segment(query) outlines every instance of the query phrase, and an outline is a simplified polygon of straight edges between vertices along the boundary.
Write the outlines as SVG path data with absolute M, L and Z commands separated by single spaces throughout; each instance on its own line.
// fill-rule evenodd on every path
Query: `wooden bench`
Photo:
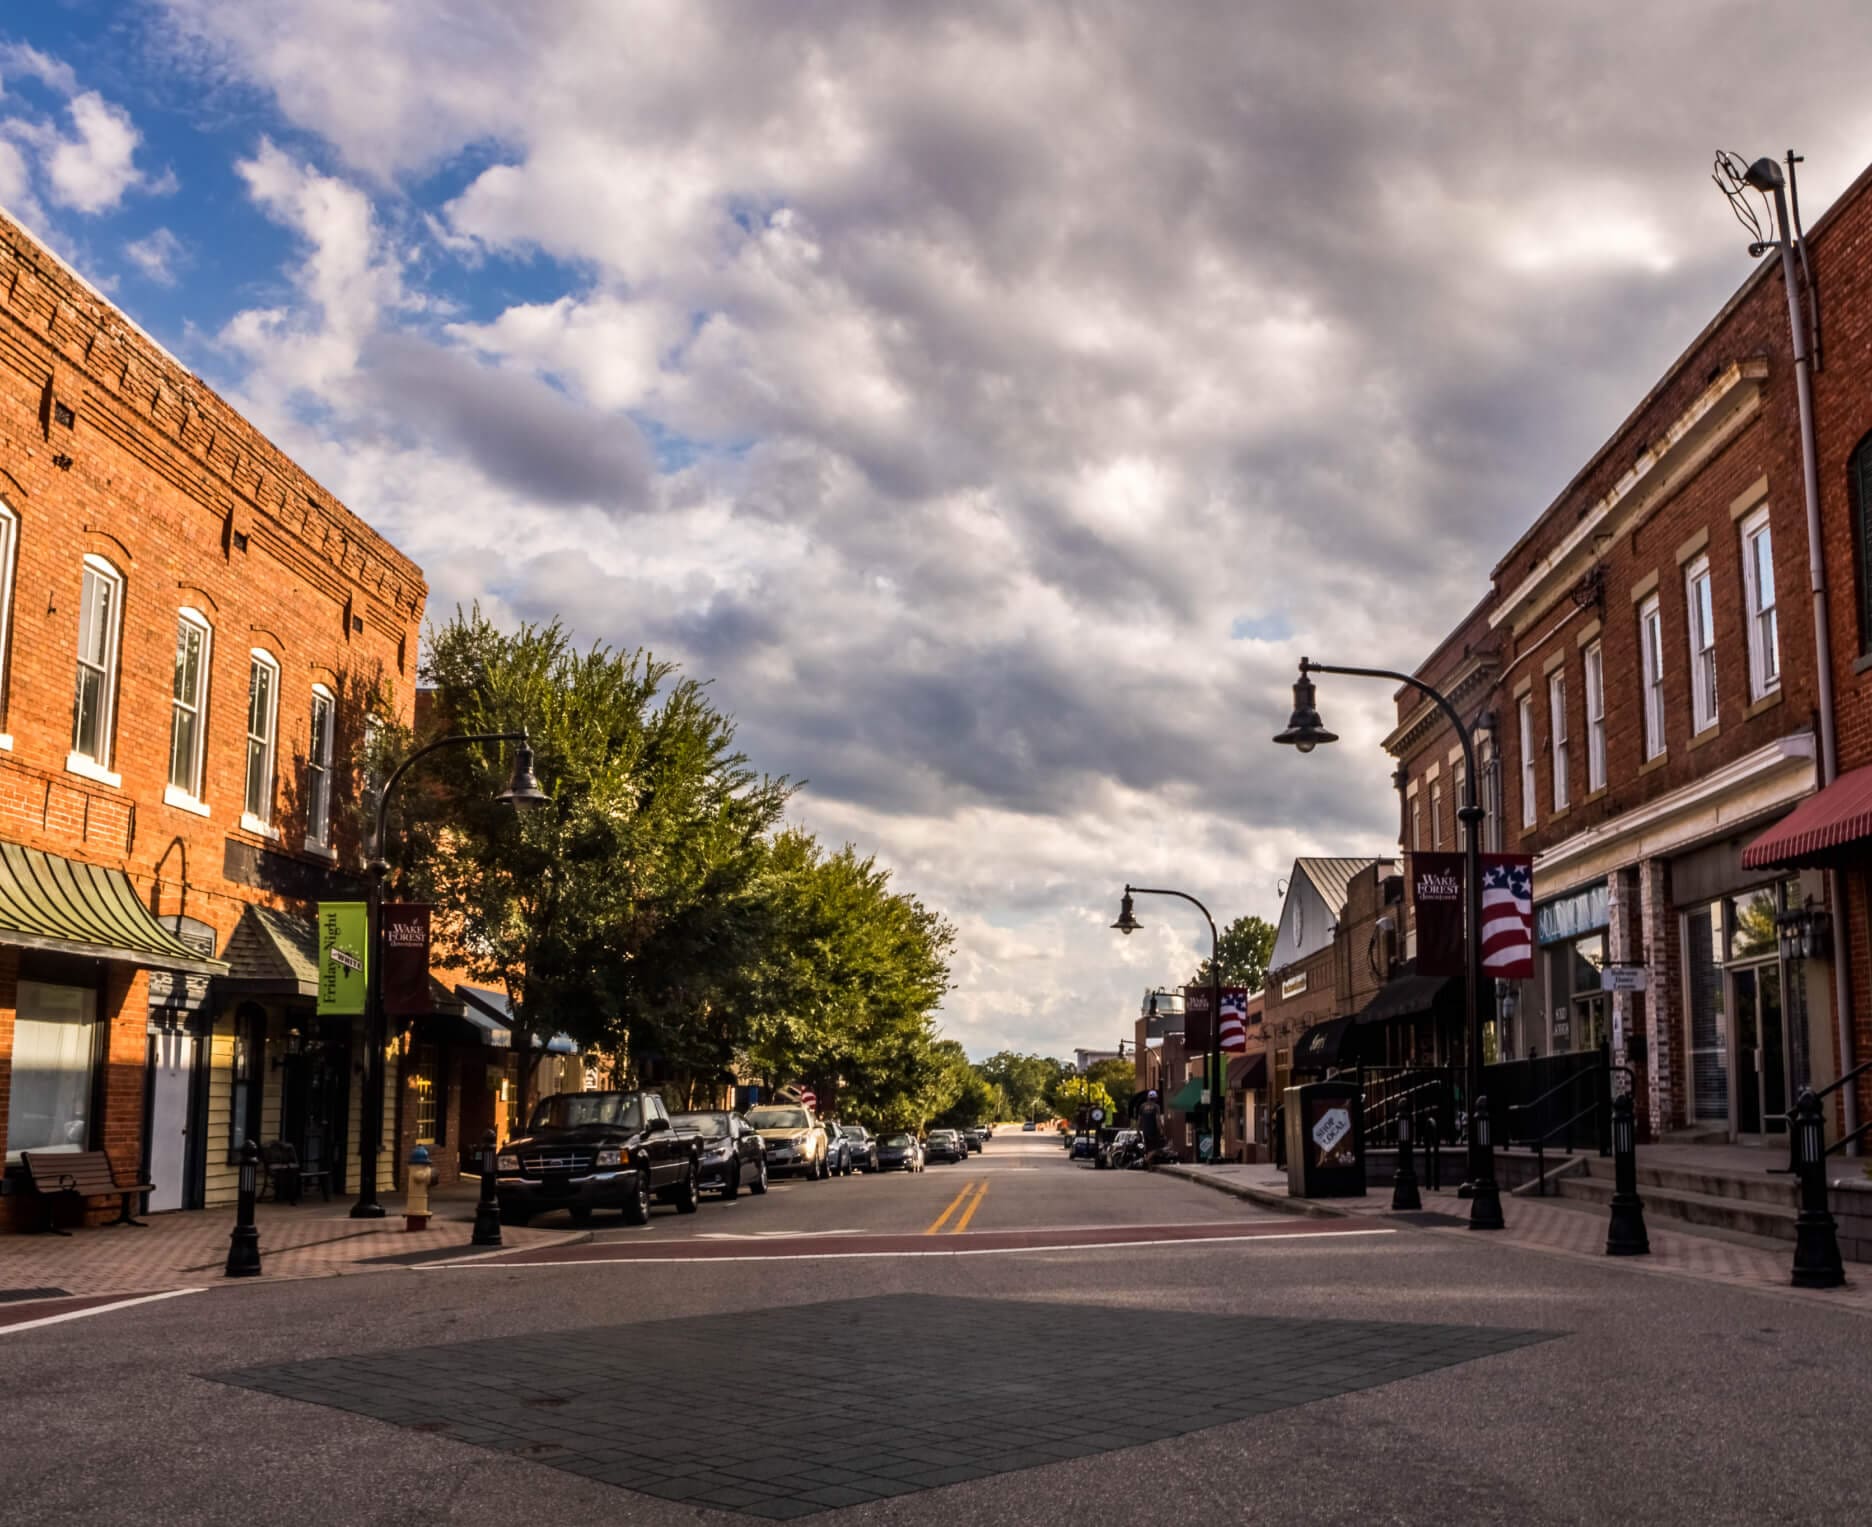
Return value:
M 85 1202 L 94 1198 L 120 1198 L 120 1214 L 107 1224 L 148 1228 L 132 1215 L 132 1198 L 154 1190 L 149 1183 L 120 1184 L 104 1152 L 22 1152 L 21 1161 L 33 1191 L 40 1195 L 44 1216 L 43 1231 L 61 1236 L 70 1234 L 54 1225 L 54 1197 L 69 1197 L 79 1203 L 81 1213 Z

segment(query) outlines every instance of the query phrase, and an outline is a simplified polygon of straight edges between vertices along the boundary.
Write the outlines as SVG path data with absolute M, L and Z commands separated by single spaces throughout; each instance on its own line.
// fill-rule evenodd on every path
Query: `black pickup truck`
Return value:
M 673 1204 L 681 1214 L 695 1213 L 699 1203 L 699 1174 L 704 1142 L 695 1129 L 675 1127 L 658 1094 L 643 1092 L 584 1092 L 549 1095 L 536 1105 L 527 1132 L 502 1145 L 497 1158 L 497 1193 L 502 1222 L 523 1225 L 537 1215 L 564 1208 L 576 1223 L 587 1223 L 597 1208 L 619 1208 L 627 1224 L 646 1223 L 653 1196 Z

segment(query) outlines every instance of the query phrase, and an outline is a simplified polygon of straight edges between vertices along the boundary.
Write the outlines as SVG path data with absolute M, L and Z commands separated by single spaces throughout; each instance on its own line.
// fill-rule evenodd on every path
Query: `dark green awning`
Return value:
M 140 966 L 210 975 L 225 973 L 224 963 L 201 955 L 160 924 L 139 899 L 124 872 L 77 861 L 11 843 L 0 843 L 0 943 L 131 963 Z
M 1168 1108 L 1187 1113 L 1202 1105 L 1203 1082 L 1199 1076 L 1191 1079 L 1168 1101 Z

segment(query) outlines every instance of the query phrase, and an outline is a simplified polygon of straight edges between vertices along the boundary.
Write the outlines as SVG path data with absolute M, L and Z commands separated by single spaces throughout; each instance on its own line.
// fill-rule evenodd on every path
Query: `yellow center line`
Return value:
M 926 1229 L 925 1234 L 932 1235 L 940 1232 L 945 1224 L 976 1184 L 971 1180 L 949 1204 L 935 1222 Z
M 979 1207 L 988 1190 L 989 1184 L 988 1180 L 982 1180 L 975 1195 L 953 1227 L 951 1234 L 960 1234 L 966 1231 L 970 1221 Z

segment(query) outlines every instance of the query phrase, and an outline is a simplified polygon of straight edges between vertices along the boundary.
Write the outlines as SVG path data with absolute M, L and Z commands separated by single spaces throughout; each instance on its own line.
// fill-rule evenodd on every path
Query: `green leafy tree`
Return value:
M 980 1070 L 985 1079 L 1000 1088 L 1009 1115 L 1024 1120 L 1048 1106 L 1048 1100 L 1059 1077 L 1071 1069 L 1056 1059 L 1003 1050 L 982 1064 Z
M 1241 986 L 1253 991 L 1263 988 L 1277 929 L 1260 916 L 1248 915 L 1237 918 L 1219 931 L 1217 943 L 1222 985 Z M 1208 985 L 1211 980 L 1210 959 L 1204 959 L 1187 984 L 1194 986 Z

